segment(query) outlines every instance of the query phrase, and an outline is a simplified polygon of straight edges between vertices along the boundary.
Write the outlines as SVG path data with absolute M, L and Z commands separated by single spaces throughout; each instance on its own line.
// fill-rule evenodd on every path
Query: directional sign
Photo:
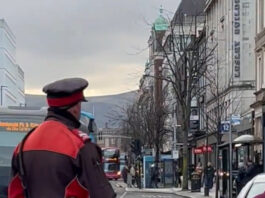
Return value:
M 222 121 L 221 124 L 221 133 L 226 133 L 230 131 L 230 122 L 228 121 Z
M 241 119 L 240 115 L 232 115 L 231 119 L 232 123 L 233 126 L 240 125 Z
M 173 150 L 172 153 L 172 158 L 175 159 L 179 159 L 179 151 L 177 150 Z

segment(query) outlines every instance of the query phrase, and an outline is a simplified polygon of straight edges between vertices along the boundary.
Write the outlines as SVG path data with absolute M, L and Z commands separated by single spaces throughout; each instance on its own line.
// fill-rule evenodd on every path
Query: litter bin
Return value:
M 191 176 L 191 192 L 200 192 L 201 190 L 201 177 L 199 173 L 195 172 L 193 172 Z

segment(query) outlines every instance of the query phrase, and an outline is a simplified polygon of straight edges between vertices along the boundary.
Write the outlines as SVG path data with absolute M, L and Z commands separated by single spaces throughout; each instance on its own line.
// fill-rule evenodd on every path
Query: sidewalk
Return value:
M 168 193 L 183 196 L 189 198 L 205 198 L 204 193 L 204 188 L 201 188 L 201 192 L 191 192 L 190 190 L 188 191 L 182 191 L 181 188 L 155 188 L 157 189 L 149 188 L 142 189 L 134 188 L 126 188 L 126 192 L 142 192 L 159 193 Z M 210 190 L 209 195 L 209 197 L 212 198 L 216 197 L 215 196 L 215 187 L 214 187 Z

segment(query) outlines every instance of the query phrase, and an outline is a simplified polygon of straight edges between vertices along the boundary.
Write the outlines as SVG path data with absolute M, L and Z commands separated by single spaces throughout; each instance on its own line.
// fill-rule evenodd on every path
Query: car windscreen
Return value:
M 264 194 L 265 196 L 265 181 L 263 182 L 257 183 L 253 183 L 253 184 L 250 189 L 246 197 L 247 198 L 251 198 L 255 197 L 259 195 L 263 195 Z

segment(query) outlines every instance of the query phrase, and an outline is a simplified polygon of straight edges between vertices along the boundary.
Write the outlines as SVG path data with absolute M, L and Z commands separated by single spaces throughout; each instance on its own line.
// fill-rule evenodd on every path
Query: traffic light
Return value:
M 136 155 L 140 155 L 141 153 L 141 144 L 139 139 L 136 139 L 132 140 L 132 141 L 130 145 L 131 148 L 131 152 L 135 154 Z

